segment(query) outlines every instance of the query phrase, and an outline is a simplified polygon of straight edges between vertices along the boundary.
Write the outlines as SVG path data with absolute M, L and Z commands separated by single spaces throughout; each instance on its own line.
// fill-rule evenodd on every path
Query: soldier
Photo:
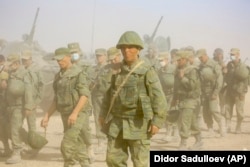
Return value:
M 9 118 L 11 129 L 11 138 L 12 142 L 13 152 L 11 156 L 6 162 L 8 164 L 13 164 L 21 162 L 21 158 L 20 153 L 22 149 L 22 143 L 23 139 L 21 138 L 21 134 L 24 116 L 24 112 L 30 111 L 33 109 L 34 105 L 32 102 L 32 93 L 30 90 L 32 89 L 31 82 L 27 76 L 27 72 L 21 64 L 20 61 L 20 55 L 18 54 L 12 54 L 7 57 L 7 59 L 10 73 L 9 75 L 8 84 L 6 94 L 8 108 L 7 108 L 10 119 Z
M 176 54 L 178 50 L 179 49 L 173 49 L 170 51 L 171 59 L 171 64 L 177 65 L 177 63 L 175 59 Z
M 98 82 L 99 78 L 99 74 L 100 74 L 107 63 L 106 60 L 107 56 L 107 52 L 106 49 L 100 48 L 95 50 L 95 53 L 97 61 L 97 65 L 93 67 L 94 71 L 94 72 L 92 75 L 94 79 L 90 87 L 91 91 L 92 102 L 93 108 L 94 118 L 95 120 L 96 134 L 98 141 L 98 146 L 95 150 L 95 153 L 104 153 L 105 151 L 105 145 L 106 135 L 100 131 L 100 125 L 98 121 L 99 115 L 101 111 L 101 107 L 102 103 L 105 93 L 106 89 L 103 90 L 103 86 L 102 83 Z
M 214 50 L 213 57 L 214 61 L 218 62 L 219 66 L 220 65 L 222 72 L 223 78 L 223 82 L 221 90 L 219 94 L 219 101 L 220 107 L 220 111 L 223 117 L 224 115 L 225 117 L 225 108 L 224 110 L 225 103 L 226 87 L 225 76 L 227 72 L 227 67 L 224 61 L 224 53 L 222 49 L 221 48 L 217 48 Z
M 148 48 L 148 49 L 147 53 L 148 52 L 145 56 L 145 61 L 147 61 L 147 63 L 154 67 L 157 71 L 160 67 L 159 61 L 157 59 L 158 55 L 158 51 L 156 45 L 152 44 L 150 44 Z
M 87 65 L 80 62 L 80 60 L 82 56 L 82 52 L 80 48 L 79 43 L 70 43 L 69 42 L 68 47 L 70 50 L 71 56 L 71 60 L 72 64 L 75 64 L 78 65 L 85 73 L 86 71 L 88 84 L 89 85 L 91 81 L 91 71 L 90 66 Z M 88 151 L 88 155 L 91 163 L 94 162 L 95 158 L 93 150 L 93 146 L 92 139 L 91 129 L 88 122 L 88 124 L 85 125 L 89 125 L 83 127 L 82 131 L 84 142 L 86 145 Z M 92 105 L 91 98 L 88 98 L 90 104 L 88 109 L 86 109 L 90 114 L 88 115 L 91 115 L 92 111 Z
M 237 118 L 237 123 L 235 131 L 236 135 L 237 134 L 241 133 L 241 124 L 243 120 L 244 116 L 244 112 L 245 94 L 247 93 L 248 89 L 248 81 L 249 71 L 246 65 L 241 61 L 240 56 L 240 50 L 237 48 L 231 48 L 230 53 L 231 61 L 228 63 L 227 68 L 228 72 L 225 76 L 225 82 L 227 83 L 226 92 L 225 106 L 226 118 L 226 123 L 227 131 L 231 133 L 231 120 L 233 113 L 233 109 L 234 105 L 236 106 Z
M 179 121 L 179 130 L 181 141 L 179 146 L 179 150 L 184 150 L 188 149 L 187 144 L 187 139 L 189 138 L 190 134 L 194 135 L 196 140 L 194 144 L 190 149 L 201 149 L 203 144 L 201 138 L 201 134 L 197 119 L 197 113 L 195 113 L 196 109 L 199 104 L 200 92 L 200 81 L 198 71 L 195 66 L 189 65 L 189 52 L 182 50 L 183 51 L 178 51 L 175 58 L 177 62 L 177 69 L 175 77 L 174 94 L 173 100 L 171 106 L 178 106 L 180 112 Z
M 174 79 L 176 68 L 176 66 L 169 63 L 169 56 L 170 56 L 168 52 L 160 52 L 158 58 L 161 68 L 157 71 L 163 90 L 164 93 L 168 104 L 171 104 L 172 99 L 173 97 Z M 166 127 L 166 132 L 167 130 L 166 136 L 162 139 L 165 141 L 170 142 L 178 139 L 179 135 L 177 124 L 177 122 L 174 122 L 174 123 L 167 120 L 166 121 L 165 123 Z M 169 107 L 166 112 L 169 110 L 170 110 L 170 105 L 169 106 Z
M 196 53 L 199 58 L 201 62 L 199 71 L 200 71 L 201 82 L 202 96 L 203 116 L 205 122 L 208 128 L 209 136 L 209 137 L 213 137 L 214 136 L 213 123 L 213 118 L 218 123 L 219 127 L 219 131 L 221 136 L 224 136 L 224 129 L 222 125 L 222 121 L 220 112 L 219 111 L 218 101 L 219 93 L 221 89 L 223 80 L 221 69 L 217 62 L 209 58 L 205 49 L 199 49 Z
M 64 160 L 64 167 L 73 166 L 77 160 L 82 167 L 90 166 L 86 148 L 82 136 L 82 131 L 83 127 L 88 126 L 89 120 L 89 115 L 86 109 L 88 105 L 88 98 L 90 93 L 88 87 L 86 79 L 86 75 L 80 68 L 75 65 L 72 65 L 71 60 L 71 56 L 69 48 L 59 48 L 55 50 L 55 54 L 54 59 L 57 60 L 58 64 L 60 67 L 60 71 L 56 74 L 55 79 L 53 85 L 55 93 L 55 97 L 48 111 L 44 116 L 41 122 L 41 126 L 45 128 L 47 127 L 50 116 L 57 110 L 60 112 L 64 128 L 64 134 L 63 139 L 61 143 L 61 152 L 63 156 Z
M 0 156 L 5 157 L 9 156 L 11 155 L 11 151 L 8 140 L 10 136 L 9 131 L 9 127 L 8 116 L 6 110 L 6 100 L 5 96 L 7 85 L 7 81 L 9 76 L 7 72 L 5 70 L 5 57 L 2 55 L 0 55 L 0 140 L 1 140 L 3 144 L 4 150 L 3 152 L 0 152 Z
M 24 113 L 25 118 L 26 116 L 28 128 L 29 132 L 35 132 L 36 130 L 36 111 L 37 107 L 40 103 L 43 96 L 43 83 L 42 74 L 41 74 L 39 65 L 33 62 L 32 59 L 32 52 L 28 50 L 24 50 L 26 51 L 22 51 L 21 58 L 22 63 L 27 72 L 27 78 L 31 81 L 30 83 L 32 88 L 33 89 L 29 90 L 32 94 L 32 103 L 33 105 L 31 110 L 25 110 Z M 40 149 L 32 149 L 34 150 L 27 151 L 33 154 L 33 156 L 37 154 Z
M 103 128 L 108 124 L 110 125 L 107 131 L 108 139 L 108 143 L 106 161 L 109 167 L 115 166 L 118 167 L 122 167 L 127 166 L 128 152 L 129 150 L 130 152 L 132 160 L 134 166 L 148 167 L 150 143 L 150 138 L 157 133 L 165 121 L 167 105 L 165 97 L 161 87 L 159 79 L 154 69 L 149 65 L 140 59 L 139 56 L 140 50 L 143 49 L 143 42 L 137 33 L 133 31 L 126 31 L 121 37 L 116 47 L 121 50 L 124 59 L 121 64 L 121 72 L 112 76 L 111 86 L 103 104 L 103 109 L 100 115 L 99 120 Z

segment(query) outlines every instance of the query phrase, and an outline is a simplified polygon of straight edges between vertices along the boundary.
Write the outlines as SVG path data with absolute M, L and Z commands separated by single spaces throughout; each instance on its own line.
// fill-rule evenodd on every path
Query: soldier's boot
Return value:
M 173 140 L 175 141 L 179 141 L 180 139 L 178 126 L 176 125 L 174 125 L 173 128 Z
M 166 135 L 161 139 L 166 142 L 171 142 L 172 141 L 172 137 L 173 127 L 171 124 L 166 124 Z
M 203 146 L 203 144 L 201 134 L 196 134 L 195 136 L 194 134 L 195 140 L 195 144 L 194 142 L 193 146 L 190 147 L 190 150 L 201 150 Z
M 10 158 L 6 160 L 6 164 L 14 164 L 22 162 L 21 161 L 21 149 L 14 149 L 12 154 Z
M 187 143 L 187 139 L 183 138 L 181 138 L 181 140 L 178 150 L 188 150 Z
M 241 134 L 241 125 L 242 121 L 237 121 L 237 123 L 235 131 L 236 134 Z
M 226 119 L 226 132 L 229 133 L 231 132 L 231 120 L 230 119 Z
M 208 130 L 208 136 L 206 137 L 210 138 L 215 137 L 215 134 L 213 128 L 210 127 Z
M 224 124 L 222 120 L 221 120 L 218 125 L 219 125 L 219 129 L 220 135 L 221 137 L 225 137 L 226 133 L 226 129 Z
M 87 152 L 89 157 L 89 161 L 91 164 L 95 161 L 95 157 L 93 149 L 93 145 L 89 145 L 88 147 L 87 145 Z

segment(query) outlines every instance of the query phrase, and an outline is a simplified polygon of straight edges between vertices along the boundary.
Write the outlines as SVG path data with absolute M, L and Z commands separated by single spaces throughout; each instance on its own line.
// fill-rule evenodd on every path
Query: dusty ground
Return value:
M 47 138 L 49 142 L 40 152 L 34 159 L 30 159 L 23 157 L 23 161 L 21 163 L 12 165 L 11 166 L 20 167 L 63 167 L 63 160 L 60 151 L 60 142 L 63 136 L 62 131 L 62 124 L 58 113 L 52 116 L 50 120 L 48 129 L 47 130 Z M 249 102 L 250 98 L 250 94 L 249 92 L 246 99 L 245 110 L 245 117 L 244 121 L 242 125 L 242 134 L 237 134 L 231 133 L 226 135 L 226 137 L 220 138 L 217 137 L 213 138 L 203 138 L 204 146 L 204 150 L 250 150 L 250 110 L 249 112 L 250 106 Z M 161 138 L 163 138 L 165 133 L 165 129 L 161 129 L 159 134 L 158 134 L 152 138 L 151 147 L 152 150 L 176 150 L 178 145 L 178 141 L 171 143 L 166 143 L 162 142 Z M 106 167 L 105 158 L 105 154 L 96 154 L 96 162 L 94 162 L 93 167 Z M 95 134 L 94 127 L 93 117 L 91 117 L 92 132 L 94 139 L 93 141 L 95 146 L 97 145 L 97 141 L 94 135 Z M 43 128 L 39 127 L 39 123 L 43 114 L 39 113 L 37 121 L 37 125 L 39 133 L 43 133 Z M 10 166 L 5 164 L 6 158 L 0 158 L 0 166 L 5 167 Z M 235 128 L 236 121 L 235 112 L 232 122 L 232 130 L 236 129 Z M 202 133 L 205 137 L 207 133 L 206 128 L 203 123 L 202 128 Z M 192 137 L 188 141 L 191 146 L 194 141 Z M 129 166 L 132 166 L 131 161 L 129 161 Z M 215 125 L 215 129 L 219 129 L 217 125 Z M 2 149 L 2 145 L 0 143 L 0 149 Z

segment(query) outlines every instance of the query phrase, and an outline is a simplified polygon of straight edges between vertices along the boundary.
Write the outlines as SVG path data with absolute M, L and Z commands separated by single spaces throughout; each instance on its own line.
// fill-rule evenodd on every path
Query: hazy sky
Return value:
M 216 47 L 220 47 L 224 49 L 225 53 L 228 53 L 231 47 L 237 47 L 241 49 L 241 53 L 243 57 L 250 55 L 250 0 L 211 0 L 207 1 L 203 0 L 0 0 L 0 37 L 10 41 L 17 40 L 21 40 L 22 34 L 31 32 L 30 31 L 37 7 L 41 7 L 36 27 L 35 40 L 37 40 L 45 50 L 52 51 L 59 47 L 64 46 L 71 42 L 79 42 L 82 49 L 86 52 L 90 52 L 92 47 L 92 33 L 94 33 L 93 49 L 101 47 L 108 48 L 116 44 L 121 34 L 128 30 L 133 30 L 137 32 L 142 36 L 147 33 L 151 35 L 160 17 L 164 17 L 156 35 L 170 36 L 172 41 L 172 48 L 178 48 L 190 45 L 196 49 L 201 48 L 207 48 L 210 55 Z

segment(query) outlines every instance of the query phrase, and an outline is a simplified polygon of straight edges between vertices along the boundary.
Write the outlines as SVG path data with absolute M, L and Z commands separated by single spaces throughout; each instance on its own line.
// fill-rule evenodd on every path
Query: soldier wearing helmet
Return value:
M 214 137 L 213 123 L 213 119 L 218 123 L 220 131 L 220 135 L 223 136 L 225 135 L 224 128 L 222 122 L 221 114 L 220 114 L 218 106 L 218 101 L 219 93 L 221 89 L 223 80 L 221 69 L 217 62 L 209 58 L 205 49 L 201 49 L 197 50 L 196 54 L 199 58 L 201 62 L 199 71 L 200 71 L 202 95 L 203 115 L 204 120 L 208 128 L 209 133 L 209 137 Z
M 149 65 L 139 58 L 140 51 L 144 47 L 141 39 L 137 33 L 133 31 L 126 31 L 120 38 L 116 47 L 121 50 L 123 57 L 119 73 L 112 76 L 111 86 L 103 103 L 102 111 L 100 115 L 99 120 L 102 126 L 109 125 L 107 132 L 108 139 L 107 156 L 106 162 L 109 167 L 115 166 L 118 167 L 127 166 L 128 154 L 130 150 L 133 166 L 148 166 L 149 159 L 148 154 L 150 147 L 150 138 L 157 133 L 165 121 L 167 106 L 166 100 L 158 77 L 154 69 Z
M 225 76 L 225 81 L 227 85 L 226 92 L 225 107 L 226 121 L 227 131 L 231 133 L 231 120 L 233 113 L 233 109 L 234 105 L 236 106 L 237 118 L 237 124 L 235 130 L 237 134 L 241 133 L 241 125 L 244 118 L 244 111 L 245 95 L 248 91 L 248 84 L 249 70 L 247 66 L 241 61 L 240 56 L 240 50 L 237 48 L 232 48 L 229 53 L 230 55 L 231 60 L 228 64 L 227 67 L 228 71 L 226 75 Z

